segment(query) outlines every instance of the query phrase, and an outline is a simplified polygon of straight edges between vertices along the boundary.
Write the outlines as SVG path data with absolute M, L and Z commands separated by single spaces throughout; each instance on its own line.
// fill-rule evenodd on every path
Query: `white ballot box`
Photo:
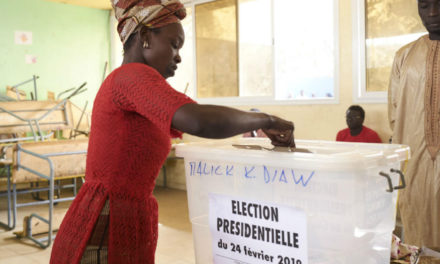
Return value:
M 198 264 L 218 263 L 251 264 L 267 263 L 288 264 L 368 264 L 389 263 L 392 232 L 394 228 L 398 189 L 404 188 L 403 174 L 399 171 L 409 158 L 409 147 L 401 145 L 296 140 L 297 151 L 285 148 L 273 148 L 267 138 L 244 138 L 242 139 L 216 140 L 176 145 L 176 155 L 184 158 L 190 218 L 194 237 L 196 260 Z

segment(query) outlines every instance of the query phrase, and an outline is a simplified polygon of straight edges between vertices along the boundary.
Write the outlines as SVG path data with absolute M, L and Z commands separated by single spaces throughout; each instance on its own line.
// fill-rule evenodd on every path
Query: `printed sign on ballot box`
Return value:
M 307 222 L 306 215 L 302 210 L 292 207 L 245 199 L 210 193 L 209 198 L 209 222 L 212 239 L 213 257 L 215 264 L 267 264 L 271 263 L 282 264 L 308 264 Z

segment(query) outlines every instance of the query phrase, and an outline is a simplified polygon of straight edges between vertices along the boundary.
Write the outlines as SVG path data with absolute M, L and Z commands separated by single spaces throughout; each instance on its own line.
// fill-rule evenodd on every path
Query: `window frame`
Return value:
M 339 43 L 339 0 L 333 0 L 334 10 L 334 31 L 335 35 L 334 42 L 334 96 L 330 98 L 315 98 L 295 99 L 285 100 L 275 99 L 276 87 L 275 63 L 273 64 L 272 73 L 274 77 L 273 86 L 273 95 L 271 96 L 222 97 L 202 98 L 197 98 L 197 71 L 196 48 L 196 35 L 195 10 L 195 5 L 217 1 L 215 0 L 186 0 L 188 1 L 183 1 L 186 8 L 191 8 L 193 16 L 192 19 L 193 41 L 193 72 L 192 81 L 194 85 L 193 93 L 188 95 L 195 99 L 198 103 L 205 104 L 232 105 L 299 105 L 322 104 L 339 104 L 339 89 L 340 78 L 339 59 L 340 50 Z M 272 36 L 272 48 L 274 56 L 274 62 L 276 61 L 275 52 L 274 23 L 274 19 L 272 14 L 271 18 Z M 273 15 L 274 9 L 274 0 L 271 0 L 271 12 Z
M 366 73 L 367 69 L 366 60 L 366 33 L 365 0 L 352 0 L 352 21 L 353 29 L 352 27 L 353 37 L 352 46 L 353 52 L 352 57 L 353 71 L 352 75 L 353 81 L 353 103 L 387 103 L 388 97 L 388 91 L 380 91 L 368 92 L 366 82 Z

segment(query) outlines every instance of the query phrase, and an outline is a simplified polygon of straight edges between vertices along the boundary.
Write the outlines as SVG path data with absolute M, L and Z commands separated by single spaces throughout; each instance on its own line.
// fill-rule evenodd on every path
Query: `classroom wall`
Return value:
M 88 91 L 71 99 L 74 103 L 82 107 L 87 99 L 91 110 L 94 98 L 102 81 L 105 62 L 110 60 L 110 36 L 108 24 L 110 11 L 39 0 L 2 0 L 0 4 L 0 10 L 2 11 L 0 33 L 0 86 L 0 93 L 4 94 L 6 85 L 11 86 L 31 78 L 34 74 L 40 77 L 37 81 L 38 99 L 43 100 L 47 98 L 47 91 L 52 91 L 57 95 L 63 91 L 87 82 Z M 15 31 L 31 31 L 33 39 L 31 45 L 16 45 L 14 39 Z M 34 88 L 31 82 L 18 88 L 27 92 L 29 98 L 29 94 Z M 26 64 L 25 55 L 34 55 L 37 59 L 35 64 Z
M 246 111 L 252 107 L 257 107 L 262 111 L 276 115 L 295 122 L 295 138 L 300 139 L 323 140 L 335 140 L 337 132 L 341 129 L 346 128 L 345 117 L 345 112 L 350 105 L 355 104 L 353 101 L 353 88 L 354 86 L 352 76 L 353 72 L 352 53 L 352 41 L 353 37 L 352 30 L 351 0 L 339 0 L 339 12 L 340 16 L 339 25 L 339 73 L 340 77 L 339 84 L 339 104 L 333 104 L 288 105 L 272 105 L 274 106 L 260 105 L 244 106 L 236 107 Z M 391 135 L 391 131 L 388 123 L 387 108 L 387 104 L 366 104 L 361 104 L 366 113 L 365 125 L 377 131 L 383 142 L 387 142 Z M 173 161 L 167 163 L 167 185 L 170 187 L 185 189 L 185 180 L 184 169 L 182 160 Z M 204 140 L 199 138 L 185 135 L 183 141 L 197 141 Z M 163 180 L 161 174 L 157 182 L 161 184 Z

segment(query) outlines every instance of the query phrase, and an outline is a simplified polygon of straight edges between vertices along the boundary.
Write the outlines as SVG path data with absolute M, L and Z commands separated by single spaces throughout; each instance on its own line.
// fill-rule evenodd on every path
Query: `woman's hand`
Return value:
M 279 118 L 275 116 L 270 116 L 271 120 L 271 124 L 269 128 L 263 129 L 263 132 L 270 138 L 272 145 L 276 146 L 291 147 L 296 147 L 295 144 L 293 132 L 294 130 L 294 125 L 292 122 Z

